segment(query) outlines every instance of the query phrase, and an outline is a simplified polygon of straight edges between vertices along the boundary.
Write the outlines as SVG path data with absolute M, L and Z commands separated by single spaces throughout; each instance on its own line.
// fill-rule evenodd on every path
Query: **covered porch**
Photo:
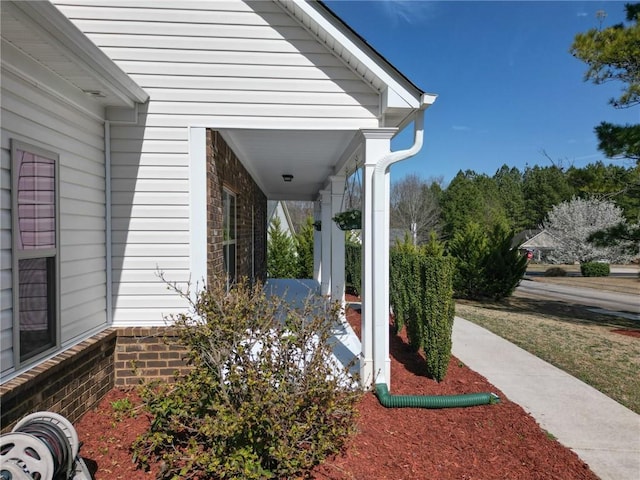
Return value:
M 389 334 L 388 330 L 389 310 L 389 223 L 390 165 L 415 155 L 423 147 L 423 112 L 436 97 L 423 95 L 420 108 L 414 109 L 400 127 L 365 128 L 356 130 L 318 131 L 219 129 L 221 135 L 242 161 L 269 200 L 301 200 L 314 202 L 314 221 L 319 222 L 322 228 L 314 231 L 314 267 L 312 280 L 283 280 L 269 279 L 266 284 L 270 294 L 281 294 L 294 301 L 302 300 L 310 294 L 331 298 L 345 304 L 345 232 L 331 219 L 344 208 L 345 183 L 356 170 L 360 170 L 362 185 L 362 227 L 360 236 L 362 243 L 362 290 L 361 295 L 362 343 L 344 320 L 344 331 L 336 333 L 336 356 L 343 363 L 350 363 L 356 356 L 360 379 L 364 386 L 380 383 L 390 384 Z M 414 129 L 414 139 L 410 148 L 395 152 L 391 150 L 391 140 L 405 125 Z

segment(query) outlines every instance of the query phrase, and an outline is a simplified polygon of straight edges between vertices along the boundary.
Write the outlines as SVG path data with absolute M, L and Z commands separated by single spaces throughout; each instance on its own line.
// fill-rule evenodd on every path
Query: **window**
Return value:
M 58 155 L 13 140 L 12 151 L 13 284 L 14 350 L 17 364 L 30 360 L 58 344 L 57 308 L 58 268 Z
M 223 209 L 223 254 L 224 270 L 228 289 L 236 280 L 236 196 L 230 191 L 223 189 L 222 207 Z

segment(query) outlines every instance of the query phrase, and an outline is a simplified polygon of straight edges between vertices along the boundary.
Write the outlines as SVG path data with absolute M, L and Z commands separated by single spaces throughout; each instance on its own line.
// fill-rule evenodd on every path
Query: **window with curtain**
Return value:
M 13 273 L 14 303 L 14 328 L 17 333 L 17 363 L 22 363 L 56 346 L 58 333 L 57 320 L 57 304 L 58 210 L 57 188 L 58 178 L 58 155 L 14 141 L 12 145 L 12 176 L 14 269 Z

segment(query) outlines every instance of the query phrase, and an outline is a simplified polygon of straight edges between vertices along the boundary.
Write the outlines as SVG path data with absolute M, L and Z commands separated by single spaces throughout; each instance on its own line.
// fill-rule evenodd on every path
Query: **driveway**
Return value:
M 516 289 L 515 294 L 535 298 L 563 301 L 569 303 L 615 312 L 626 313 L 625 317 L 640 321 L 640 297 L 633 295 L 613 292 L 588 288 L 537 282 L 525 279 L 521 283 Z

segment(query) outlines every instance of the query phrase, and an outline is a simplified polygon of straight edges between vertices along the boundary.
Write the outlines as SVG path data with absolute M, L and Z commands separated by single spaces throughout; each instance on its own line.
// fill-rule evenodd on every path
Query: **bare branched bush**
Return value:
M 170 318 L 177 330 L 181 343 L 187 347 L 192 371 L 172 384 L 149 384 L 143 390 L 143 399 L 152 418 L 151 428 L 137 440 L 134 449 L 136 462 L 144 468 L 152 462 L 162 462 L 163 468 L 159 479 L 231 479 L 291 478 L 303 475 L 328 456 L 339 452 L 350 435 L 355 432 L 357 405 L 362 393 L 348 369 L 334 359 L 332 338 L 339 324 L 339 305 L 310 297 L 301 307 L 294 307 L 275 297 L 267 297 L 261 285 L 250 286 L 242 281 L 228 292 L 221 282 L 198 294 L 196 300 L 174 287 L 191 305 L 191 312 Z

